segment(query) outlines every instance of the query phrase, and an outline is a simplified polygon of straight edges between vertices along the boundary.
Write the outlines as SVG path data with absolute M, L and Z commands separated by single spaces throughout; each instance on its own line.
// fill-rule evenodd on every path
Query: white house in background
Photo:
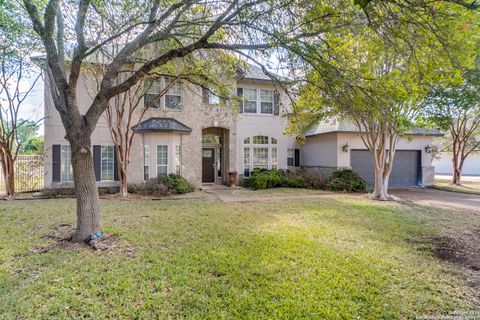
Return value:
M 433 160 L 433 164 L 435 167 L 435 173 L 442 175 L 453 175 L 452 164 L 452 156 L 450 152 L 442 152 Z M 480 176 L 480 150 L 478 151 L 474 151 L 466 158 L 463 169 L 463 175 L 468 176 Z
M 293 137 L 283 134 L 288 125 L 289 100 L 259 68 L 252 66 L 248 70 L 239 72 L 235 81 L 237 94 L 244 98 L 239 110 L 219 106 L 217 97 L 212 96 L 200 87 L 184 82 L 177 82 L 160 101 L 147 110 L 140 125 L 136 129 L 128 173 L 128 182 L 140 184 L 153 177 L 174 173 L 180 174 L 198 187 L 205 183 L 227 183 L 228 172 L 237 171 L 240 179 L 249 177 L 251 171 L 256 168 L 273 168 L 314 170 L 325 174 L 335 169 L 352 167 L 371 184 L 373 175 L 373 166 L 358 131 L 324 123 L 308 134 L 306 144 L 298 145 Z M 68 188 L 73 186 L 73 176 L 70 162 L 71 154 L 69 145 L 65 138 L 65 131 L 50 95 L 50 84 L 47 76 L 45 87 L 45 188 Z M 411 132 L 400 142 L 391 179 L 391 185 L 427 185 L 433 182 L 433 169 L 430 155 L 426 153 L 436 132 Z M 94 166 L 98 187 L 117 186 L 116 161 L 114 147 L 106 121 L 102 117 L 91 137 Z M 95 83 L 83 73 L 77 86 L 79 110 L 84 113 L 92 101 L 87 88 Z M 162 77 L 143 98 L 147 102 L 171 80 L 167 77 Z

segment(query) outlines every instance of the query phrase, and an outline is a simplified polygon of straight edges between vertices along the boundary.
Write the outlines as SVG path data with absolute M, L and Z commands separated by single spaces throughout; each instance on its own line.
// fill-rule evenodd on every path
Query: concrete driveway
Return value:
M 463 175 L 462 177 L 462 181 L 467 182 L 480 182 L 480 176 L 473 176 Z M 446 180 L 452 181 L 452 175 L 437 175 L 439 174 L 435 175 L 435 179 Z
M 451 192 L 427 188 L 403 188 L 395 189 L 390 189 L 390 193 L 401 198 L 421 204 L 452 209 L 467 210 L 480 214 L 480 195 L 459 193 L 460 192 Z

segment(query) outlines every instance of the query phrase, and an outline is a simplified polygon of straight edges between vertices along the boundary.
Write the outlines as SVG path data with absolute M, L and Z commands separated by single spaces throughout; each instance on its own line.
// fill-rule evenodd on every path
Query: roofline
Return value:
M 306 135 L 307 138 L 319 136 L 336 133 L 347 134 L 364 134 L 368 133 L 363 131 L 341 130 L 333 130 L 335 131 L 330 131 L 319 133 L 308 135 Z M 445 135 L 444 133 L 432 133 L 428 134 L 414 133 L 410 133 L 406 133 L 401 136 L 412 136 L 425 137 L 434 136 L 441 137 Z
M 181 133 L 190 134 L 193 130 L 193 129 L 182 123 L 174 118 L 170 117 L 166 118 L 162 117 L 151 117 L 141 122 L 137 125 L 131 127 L 131 129 L 137 132 L 144 132 L 142 133 L 149 132 L 163 132 L 170 133 L 177 132 Z M 157 119 L 170 120 L 180 124 L 185 127 L 189 129 L 187 130 L 174 130 L 154 129 L 135 129 L 139 126 L 140 126 L 147 121 L 148 121 L 153 119 Z

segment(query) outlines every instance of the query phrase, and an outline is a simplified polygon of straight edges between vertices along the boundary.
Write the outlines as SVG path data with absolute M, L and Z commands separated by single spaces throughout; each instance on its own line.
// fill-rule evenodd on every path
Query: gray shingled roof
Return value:
M 267 75 L 263 72 L 262 68 L 259 67 L 255 65 L 249 64 L 248 66 L 248 70 L 244 70 L 244 69 L 239 67 L 238 70 L 238 75 L 241 79 L 250 80 L 272 81 L 272 79 Z M 273 73 L 272 73 L 276 78 L 281 79 L 282 79 L 282 77 Z
M 131 128 L 139 132 L 172 132 L 189 133 L 193 130 L 191 128 L 172 118 L 168 118 L 152 117 L 142 122 L 137 126 Z
M 306 133 L 306 137 L 330 133 L 332 132 L 347 133 L 359 133 L 360 131 L 358 127 L 354 124 L 348 121 L 340 121 L 334 125 L 324 129 L 325 130 L 318 130 L 315 128 Z M 444 136 L 444 133 L 434 129 L 415 127 L 405 133 L 405 136 Z

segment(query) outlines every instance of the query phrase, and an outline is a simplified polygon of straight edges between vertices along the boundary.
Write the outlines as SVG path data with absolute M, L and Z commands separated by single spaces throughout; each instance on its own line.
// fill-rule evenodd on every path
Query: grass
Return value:
M 480 182 L 466 181 L 462 182 L 462 185 L 458 186 L 451 184 L 451 180 L 441 179 L 436 179 L 435 182 L 435 188 L 436 188 L 447 191 L 466 193 L 473 194 L 479 194 L 480 196 Z
M 477 216 L 419 206 L 389 203 L 374 203 L 360 198 L 331 195 L 321 199 L 255 202 L 226 204 L 209 198 L 168 201 L 132 201 L 102 200 L 105 232 L 121 235 L 120 249 L 98 252 L 77 248 L 67 250 L 58 248 L 44 253 L 32 253 L 33 249 L 53 242 L 45 234 L 66 232 L 69 228 L 60 225 L 75 222 L 74 199 L 0 202 L 0 319 L 104 318 L 121 319 L 188 318 L 206 319 L 228 318 L 271 319 L 311 318 L 324 319 L 394 319 L 436 314 L 468 308 L 473 301 L 460 270 L 434 257 L 424 241 L 449 229 L 480 228 Z

